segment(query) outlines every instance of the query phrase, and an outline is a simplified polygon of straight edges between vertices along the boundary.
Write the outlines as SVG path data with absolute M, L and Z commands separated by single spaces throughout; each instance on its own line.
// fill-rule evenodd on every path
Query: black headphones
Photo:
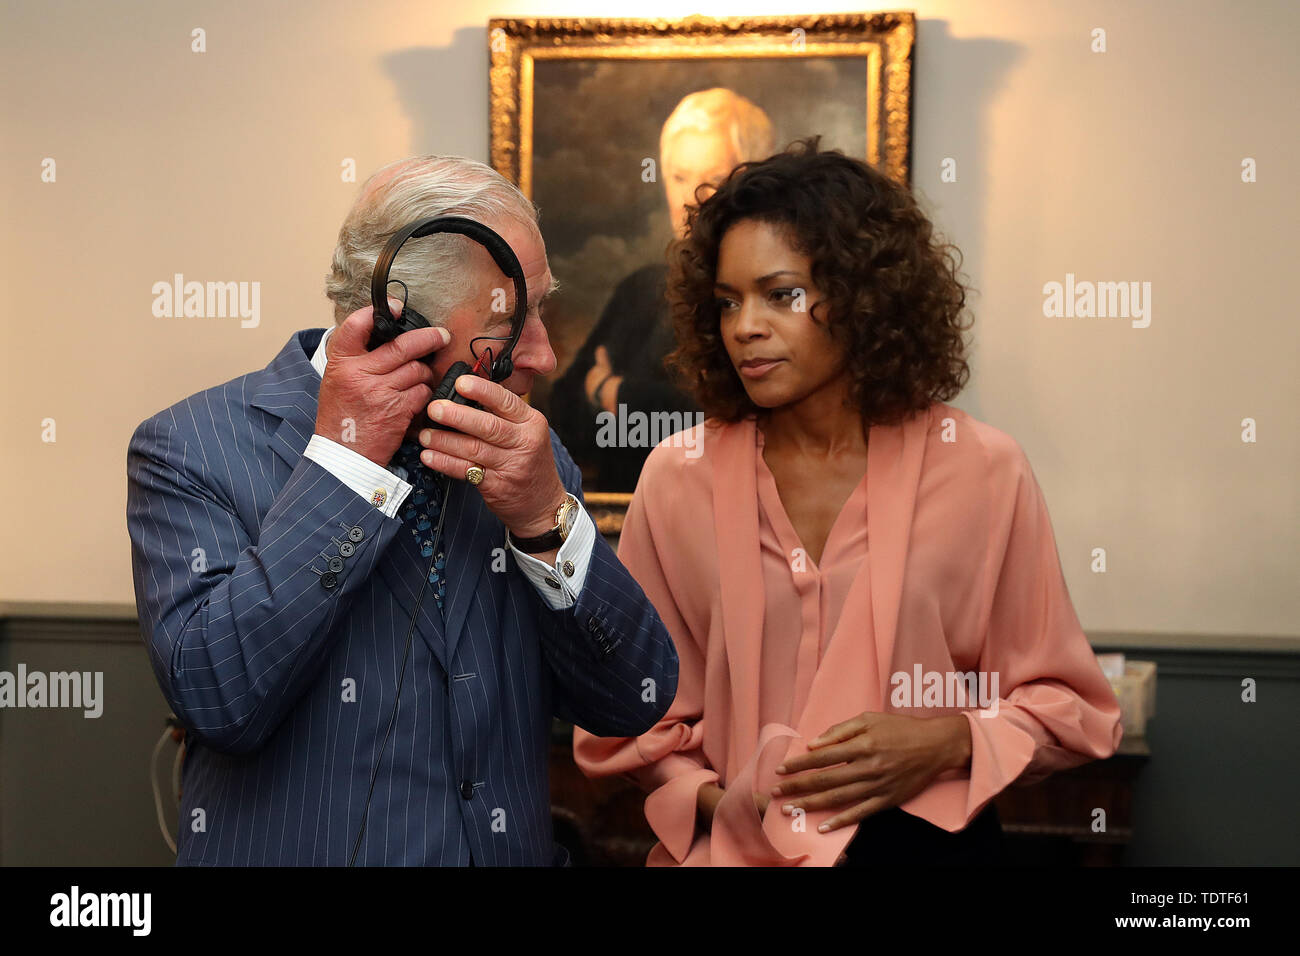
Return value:
M 428 320 L 406 302 L 407 288 L 403 281 L 388 278 L 396 254 L 407 240 L 437 233 L 456 233 L 470 238 L 486 248 L 502 272 L 514 281 L 515 303 L 510 336 L 478 336 L 471 340 L 470 349 L 476 360 L 473 368 L 461 360 L 452 364 L 430 400 L 448 399 L 457 404 L 479 407 L 454 390 L 455 379 L 464 374 L 476 374 L 498 382 L 504 381 L 513 371 L 512 352 L 522 332 L 528 309 L 526 284 L 521 266 L 509 244 L 497 233 L 482 223 L 460 216 L 443 216 L 420 220 L 402 228 L 390 238 L 377 260 L 372 279 L 372 300 L 374 323 L 367 350 L 377 348 L 407 331 L 432 325 Z M 434 535 L 429 566 L 423 576 L 409 624 L 395 698 L 384 739 L 372 767 L 366 800 L 361 812 L 361 820 L 348 865 L 354 866 L 360 850 L 379 768 L 395 724 L 416 621 L 437 555 L 447 512 L 449 478 L 442 476 L 440 494 L 442 505 Z M 387 303 L 387 288 L 394 281 L 403 287 L 403 307 L 400 317 L 393 317 Z M 507 343 L 496 357 L 489 346 L 481 357 L 475 349 L 475 343 L 485 339 Z
M 372 279 L 372 300 L 374 323 L 368 346 L 371 350 L 391 341 L 404 332 L 430 326 L 430 322 L 406 302 L 408 291 L 404 281 L 389 278 L 391 267 L 399 251 L 406 241 L 438 233 L 453 233 L 465 236 L 485 247 L 504 275 L 514 281 L 515 301 L 509 336 L 478 336 L 471 340 L 470 349 L 476 360 L 473 367 L 460 360 L 451 366 L 434 392 L 432 400 L 448 399 L 458 404 L 472 404 L 454 389 L 454 381 L 463 374 L 476 374 L 497 382 L 505 381 L 513 371 L 512 353 L 522 333 L 528 311 L 526 281 L 520 263 L 508 243 L 496 232 L 480 222 L 460 216 L 441 216 L 419 220 L 404 227 L 391 236 L 377 260 Z M 400 317 L 394 317 L 389 309 L 387 291 L 392 282 L 401 285 L 403 292 L 403 307 Z M 474 345 L 482 339 L 506 342 L 497 356 L 489 346 L 480 357 Z

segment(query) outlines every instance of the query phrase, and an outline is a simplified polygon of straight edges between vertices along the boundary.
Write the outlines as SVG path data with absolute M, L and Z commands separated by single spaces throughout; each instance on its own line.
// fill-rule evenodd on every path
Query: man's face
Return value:
M 740 161 L 734 150 L 721 131 L 705 131 L 686 129 L 673 136 L 667 145 L 661 163 L 667 201 L 675 233 L 680 239 L 685 233 L 685 204 L 696 204 L 695 189 L 702 184 L 715 186 L 725 178 Z
M 553 282 L 543 241 L 536 227 L 523 224 L 509 217 L 486 223 L 512 247 L 524 272 L 528 296 L 528 310 L 522 333 L 512 354 L 514 372 L 500 384 L 520 396 L 530 391 L 535 376 L 550 374 L 556 368 L 556 359 L 540 317 L 540 303 L 552 291 Z M 502 273 L 488 251 L 476 243 L 471 244 L 467 274 L 476 286 L 462 303 L 447 314 L 444 326 L 451 334 L 450 344 L 435 354 L 431 367 L 440 380 L 454 362 L 461 361 L 473 366 L 476 360 L 470 347 L 471 339 L 482 335 L 509 336 L 514 306 L 514 283 Z M 491 348 L 494 355 L 500 355 L 506 341 L 486 340 L 474 344 L 478 354 L 483 356 L 485 348 Z

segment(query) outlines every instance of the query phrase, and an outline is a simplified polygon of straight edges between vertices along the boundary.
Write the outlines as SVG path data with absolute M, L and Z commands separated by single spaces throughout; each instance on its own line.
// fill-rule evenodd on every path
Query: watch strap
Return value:
M 577 502 L 573 495 L 567 493 L 565 499 L 557 509 L 555 526 L 541 535 L 528 538 L 517 538 L 511 534 L 510 541 L 512 546 L 523 553 L 536 554 L 558 549 L 563 544 L 572 525 L 572 515 L 567 523 L 562 520 L 567 508 L 576 512 Z

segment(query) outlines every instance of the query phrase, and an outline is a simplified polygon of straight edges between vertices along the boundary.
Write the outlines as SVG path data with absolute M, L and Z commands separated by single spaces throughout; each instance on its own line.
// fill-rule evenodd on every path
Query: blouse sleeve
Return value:
M 1010 528 L 1001 534 L 995 526 L 985 567 L 997 574 L 979 667 L 997 682 L 996 707 L 966 711 L 972 742 L 969 778 L 941 781 L 904 806 L 951 831 L 964 828 L 987 803 L 1012 782 L 1032 783 L 1056 771 L 1114 754 L 1122 735 L 1119 704 L 1079 623 L 1066 586 L 1046 504 L 1026 456 L 1016 446 L 1014 478 L 1005 485 L 1015 504 L 993 510 Z M 954 789 L 961 800 L 939 800 L 940 792 Z M 999 561 L 999 542 L 1005 542 Z
M 676 645 L 680 667 L 676 696 L 665 716 L 647 732 L 637 737 L 597 737 L 575 726 L 574 751 L 577 764 L 589 778 L 622 773 L 650 793 L 645 804 L 646 819 L 666 849 L 679 864 L 688 854 L 697 834 L 696 810 L 698 789 L 703 783 L 716 782 L 720 776 L 710 767 L 702 751 L 705 656 L 675 600 L 669 583 L 673 561 L 682 561 L 690 548 L 678 548 L 677 556 L 660 553 L 656 543 L 656 529 L 666 537 L 666 529 L 656 517 L 655 494 L 649 487 L 675 484 L 666 475 L 657 480 L 650 475 L 656 455 L 650 455 L 625 518 L 617 554 L 656 609 Z

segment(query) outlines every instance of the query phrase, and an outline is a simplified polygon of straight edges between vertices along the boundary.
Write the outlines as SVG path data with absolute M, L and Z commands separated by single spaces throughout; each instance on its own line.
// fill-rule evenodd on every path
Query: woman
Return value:
M 1119 708 L 1075 616 L 1062 574 L 1045 503 L 1024 453 L 1011 437 L 946 404 L 966 382 L 962 289 L 950 257 L 907 189 L 812 138 L 762 162 L 741 165 L 691 213 L 688 233 L 671 248 L 670 299 L 679 346 L 669 360 L 710 419 L 652 450 L 626 517 L 618 553 L 655 605 L 676 642 L 681 669 L 676 698 L 662 722 L 638 738 L 598 738 L 575 729 L 576 760 L 587 775 L 628 774 L 648 791 L 646 818 L 660 840 L 647 859 L 650 865 L 803 865 L 995 862 L 1001 834 L 991 800 L 1004 786 L 1112 754 L 1120 739 Z

